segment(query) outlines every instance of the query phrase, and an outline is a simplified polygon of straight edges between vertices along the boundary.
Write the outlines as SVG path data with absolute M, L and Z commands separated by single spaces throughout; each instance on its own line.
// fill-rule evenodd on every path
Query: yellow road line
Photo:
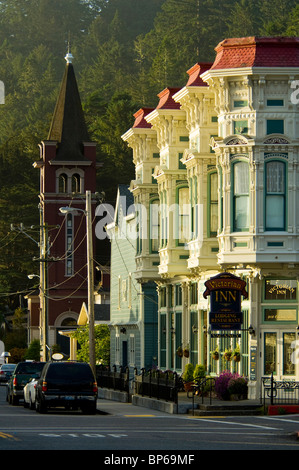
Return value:
M 126 417 L 155 417 L 155 415 L 149 415 L 151 414 L 145 415 L 137 415 L 133 414 L 135 415 L 123 415 Z
M 6 433 L 0 432 L 0 438 L 7 439 L 18 440 L 18 439 L 11 435 Z

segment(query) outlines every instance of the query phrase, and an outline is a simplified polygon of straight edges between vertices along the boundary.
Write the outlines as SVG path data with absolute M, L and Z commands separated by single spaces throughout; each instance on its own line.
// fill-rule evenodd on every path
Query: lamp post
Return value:
M 87 251 L 88 282 L 88 307 L 89 329 L 89 359 L 91 367 L 96 376 L 95 357 L 95 346 L 94 323 L 94 297 L 93 293 L 94 283 L 94 271 L 93 254 L 92 231 L 92 223 L 91 200 L 91 192 L 86 190 L 86 206 L 85 210 L 79 208 L 71 207 L 61 207 L 60 210 L 61 213 L 66 214 L 72 212 L 80 211 L 84 213 L 86 218 Z

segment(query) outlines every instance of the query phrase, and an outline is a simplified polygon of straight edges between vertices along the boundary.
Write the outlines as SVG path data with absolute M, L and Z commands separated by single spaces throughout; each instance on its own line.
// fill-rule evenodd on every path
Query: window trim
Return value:
M 285 128 L 285 120 L 283 119 L 266 119 L 266 135 L 279 134 L 284 134 Z M 273 129 L 269 129 L 269 124 L 275 122 L 281 122 L 282 124 L 282 132 L 281 132 L 276 129 L 273 132 Z
M 273 231 L 277 231 L 281 232 L 286 231 L 287 221 L 287 201 L 288 189 L 287 191 L 288 185 L 287 176 L 288 172 L 287 165 L 287 161 L 282 158 L 269 158 L 264 164 L 264 229 L 266 232 Z M 267 197 L 271 197 L 271 195 L 276 195 L 273 193 L 267 194 L 267 165 L 272 162 L 281 162 L 284 167 L 284 183 L 283 204 L 284 213 L 283 216 L 283 228 L 279 227 L 267 227 Z
M 217 176 L 217 180 L 219 183 L 219 177 L 217 169 L 208 172 L 208 186 L 207 184 L 208 190 L 207 199 L 208 203 L 207 214 L 208 217 L 207 222 L 207 227 L 208 237 L 211 238 L 215 238 L 217 235 L 219 228 L 219 215 L 218 211 L 219 207 L 219 198 L 218 189 L 217 192 L 217 201 L 212 201 L 211 196 L 211 187 L 212 189 L 211 181 L 211 177 L 215 175 Z M 218 206 L 217 207 L 217 216 L 218 221 L 217 226 L 217 231 L 212 233 L 211 228 L 211 217 L 212 213 L 211 211 L 212 205 Z
M 150 210 L 149 213 L 150 222 L 149 225 L 149 253 L 152 254 L 156 254 L 160 251 L 159 250 L 161 243 L 161 228 L 160 224 L 161 220 L 160 221 L 161 216 L 160 212 L 160 201 L 158 197 L 150 200 L 149 205 Z M 153 228 L 154 226 L 157 230 L 157 235 L 158 237 L 156 242 L 152 237 L 153 233 Z M 156 216 L 154 216 L 152 208 L 157 205 L 158 209 L 157 219 L 156 221 Z M 154 250 L 153 247 L 156 243 L 157 247 L 157 250 Z M 153 223 L 151 222 L 155 222 L 155 224 Z
M 251 211 L 250 202 L 250 167 L 248 159 L 243 158 L 241 159 L 237 159 L 231 162 L 231 180 L 232 178 L 231 185 L 231 222 L 232 232 L 248 232 L 250 224 L 250 215 Z M 237 229 L 235 221 L 235 216 L 236 204 L 235 202 L 237 197 L 241 197 L 235 195 L 235 166 L 241 163 L 246 163 L 248 166 L 248 193 L 245 195 L 248 199 L 249 212 L 248 217 L 248 227 L 239 228 Z
M 177 212 L 176 219 L 176 235 L 177 233 L 176 241 L 176 245 L 179 246 L 185 246 L 190 240 L 190 204 L 187 204 L 188 208 L 188 212 L 187 215 L 184 211 L 181 215 L 180 208 L 180 191 L 184 189 L 188 191 L 189 197 L 189 202 L 190 200 L 190 189 L 188 184 L 186 181 L 186 184 L 184 184 L 177 186 L 176 191 Z M 185 241 L 182 241 L 180 237 L 181 229 L 181 223 L 180 218 L 182 214 L 183 217 L 187 217 L 187 223 L 186 225 L 188 232 L 186 235 L 188 235 Z M 184 226 L 185 228 L 185 223 Z

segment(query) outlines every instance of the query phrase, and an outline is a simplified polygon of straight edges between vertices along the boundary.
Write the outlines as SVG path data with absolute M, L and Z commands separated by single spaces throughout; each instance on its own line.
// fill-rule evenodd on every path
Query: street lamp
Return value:
M 67 214 L 71 212 L 81 211 L 85 214 L 86 220 L 87 246 L 87 254 L 88 276 L 88 306 L 89 328 L 89 359 L 91 367 L 96 376 L 95 357 L 95 346 L 94 323 L 94 299 L 93 297 L 94 279 L 93 246 L 92 237 L 92 223 L 91 200 L 91 192 L 86 190 L 86 206 L 85 210 L 79 208 L 71 207 L 62 207 L 59 209 L 62 214 Z

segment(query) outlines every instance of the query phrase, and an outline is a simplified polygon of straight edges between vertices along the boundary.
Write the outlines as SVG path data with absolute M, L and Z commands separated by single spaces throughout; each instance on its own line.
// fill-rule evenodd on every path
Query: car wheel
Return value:
M 15 406 L 19 405 L 19 397 L 13 396 L 12 395 L 11 403 L 14 407 Z
M 29 409 L 31 410 L 35 409 L 36 405 L 36 402 L 32 402 L 31 396 L 30 394 L 29 401 Z
M 37 412 L 42 414 L 47 412 L 47 407 L 43 402 L 36 399 L 36 410 Z
M 90 415 L 92 415 L 96 414 L 96 405 L 91 405 L 93 406 L 86 406 L 81 408 L 82 413 Z

